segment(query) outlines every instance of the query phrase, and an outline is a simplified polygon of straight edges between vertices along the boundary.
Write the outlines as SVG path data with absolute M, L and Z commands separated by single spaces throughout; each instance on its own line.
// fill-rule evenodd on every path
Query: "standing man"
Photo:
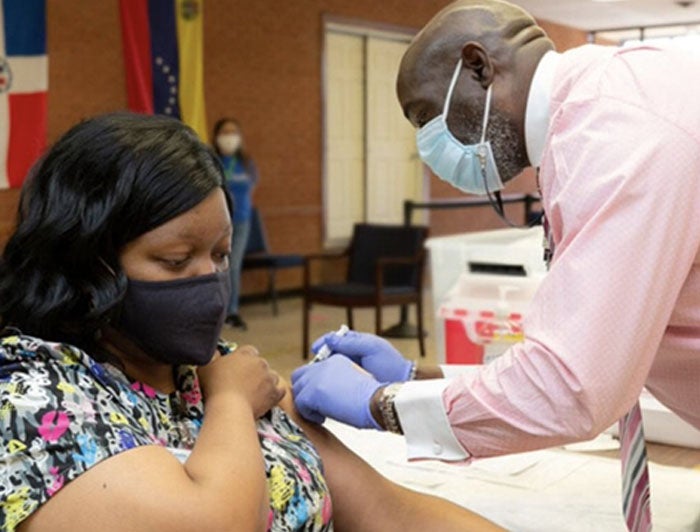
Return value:
M 404 432 L 410 457 L 458 460 L 532 450 L 592 438 L 634 409 L 643 386 L 686 421 L 700 429 L 700 117 L 700 57 L 649 46 L 622 49 L 588 45 L 560 54 L 531 16 L 514 5 L 496 0 L 462 0 L 445 7 L 415 38 L 403 58 L 396 87 L 405 115 L 416 128 L 420 157 L 438 176 L 466 192 L 493 195 L 527 166 L 538 168 L 551 260 L 549 272 L 533 300 L 524 326 L 525 340 L 488 365 L 449 380 L 420 380 L 441 376 L 441 369 L 415 368 L 381 338 L 357 333 L 323 339 L 338 356 L 297 370 L 292 378 L 297 406 L 304 417 L 320 422 L 326 415 L 356 425 Z M 647 530 L 645 521 L 629 517 L 629 528 Z M 367 370 L 360 373 L 351 360 Z

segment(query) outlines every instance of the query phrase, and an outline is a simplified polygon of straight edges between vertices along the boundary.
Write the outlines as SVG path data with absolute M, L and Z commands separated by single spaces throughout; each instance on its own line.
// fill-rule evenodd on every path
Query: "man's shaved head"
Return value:
M 397 93 L 406 117 L 418 128 L 441 113 L 450 79 L 460 58 L 463 66 L 455 89 L 447 122 L 453 134 L 464 143 L 476 142 L 486 89 L 493 83 L 493 110 L 487 137 L 504 133 L 500 129 L 507 129 L 508 141 L 515 153 L 496 153 L 497 162 L 509 157 L 514 159 L 508 168 L 499 168 L 505 180 L 511 178 L 516 166 L 527 166 L 524 142 L 524 112 L 531 79 L 540 57 L 554 46 L 532 16 L 515 5 L 499 0 L 458 0 L 438 12 L 413 40 L 402 60 L 397 81 Z
M 415 36 L 402 61 L 408 63 L 408 68 L 419 68 L 429 63 L 455 64 L 459 57 L 463 45 L 470 40 L 480 42 L 492 53 L 503 53 L 514 47 L 519 47 L 537 38 L 545 37 L 544 32 L 538 27 L 536 22 L 529 14 L 513 4 L 495 0 L 459 0 L 449 5 L 435 15 L 431 21 Z

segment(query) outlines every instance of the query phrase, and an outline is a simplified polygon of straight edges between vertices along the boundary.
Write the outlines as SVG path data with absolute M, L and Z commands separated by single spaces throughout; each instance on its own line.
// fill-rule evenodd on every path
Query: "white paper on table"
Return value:
M 621 509 L 621 484 L 619 460 L 560 450 L 546 450 L 474 461 L 471 465 L 451 464 L 434 461 L 406 462 L 405 445 L 401 436 L 369 430 L 360 430 L 329 420 L 325 425 L 349 447 L 387 478 L 413 489 L 445 498 L 482 515 L 511 531 L 520 532 L 626 532 Z M 669 467 L 650 463 L 652 511 L 655 532 L 700 532 L 700 472 L 682 468 Z

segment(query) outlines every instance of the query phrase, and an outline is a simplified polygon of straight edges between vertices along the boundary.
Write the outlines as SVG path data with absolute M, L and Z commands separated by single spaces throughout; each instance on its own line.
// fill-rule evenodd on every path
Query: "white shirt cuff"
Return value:
M 441 368 L 443 375 L 446 379 L 450 379 L 454 377 L 466 374 L 475 373 L 479 371 L 483 366 L 471 364 L 472 365 L 462 364 L 442 364 L 438 366 Z
M 406 441 L 408 459 L 435 459 L 445 461 L 466 461 L 470 456 L 458 442 L 452 430 L 443 405 L 442 393 L 449 383 L 448 379 L 411 381 L 403 383 L 396 396 L 394 402 Z

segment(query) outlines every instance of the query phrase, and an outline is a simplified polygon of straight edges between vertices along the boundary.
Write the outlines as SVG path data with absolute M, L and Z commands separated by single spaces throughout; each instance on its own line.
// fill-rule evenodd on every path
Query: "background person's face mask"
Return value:
M 229 134 L 224 134 L 217 136 L 216 141 L 218 147 L 221 153 L 225 155 L 233 155 L 239 148 L 241 144 L 241 138 L 240 134 L 234 133 Z
M 133 341 L 147 354 L 158 361 L 173 365 L 206 365 L 213 357 L 224 321 L 231 289 L 229 271 L 225 271 L 212 274 L 168 281 L 139 281 L 129 279 L 119 318 L 115 326 L 119 331 Z
M 438 177 L 464 192 L 481 195 L 503 189 L 503 184 L 496 166 L 490 142 L 485 140 L 491 101 L 492 84 L 487 89 L 480 143 L 465 146 L 450 132 L 447 123 L 447 118 L 453 91 L 462 68 L 462 59 L 458 63 L 449 86 L 442 113 L 431 120 L 417 131 L 417 145 L 420 157 Z

